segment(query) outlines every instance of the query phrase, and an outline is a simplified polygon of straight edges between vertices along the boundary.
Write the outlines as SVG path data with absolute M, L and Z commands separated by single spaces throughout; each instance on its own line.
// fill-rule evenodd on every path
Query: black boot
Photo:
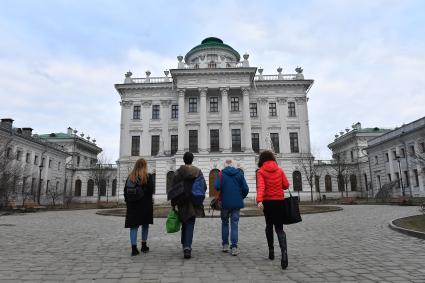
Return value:
M 282 255 L 281 262 L 281 267 L 282 269 L 286 269 L 288 266 L 287 244 L 286 237 L 286 233 L 282 230 L 284 229 L 276 229 L 276 231 L 278 238 L 279 243 L 281 250 Z
M 146 243 L 147 242 L 141 242 L 141 252 L 145 253 L 149 252 L 149 248 Z
M 138 255 L 139 253 L 138 248 L 137 250 L 137 245 L 132 245 L 132 251 L 131 255 L 134 256 Z
M 184 249 L 184 258 L 186 259 L 190 259 L 191 257 L 191 250 L 189 249 Z
M 265 231 L 268 245 L 269 251 L 269 258 L 270 260 L 274 260 L 274 247 L 273 230 L 273 225 L 267 225 Z

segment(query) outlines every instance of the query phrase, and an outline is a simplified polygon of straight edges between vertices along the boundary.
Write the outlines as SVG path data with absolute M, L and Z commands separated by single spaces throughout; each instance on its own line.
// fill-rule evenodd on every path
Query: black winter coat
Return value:
M 182 165 L 175 173 L 172 184 L 176 184 L 180 182 L 184 182 L 184 193 L 181 195 L 171 200 L 172 206 L 177 206 L 177 212 L 181 221 L 185 222 L 193 217 L 204 217 L 205 215 L 204 209 L 203 205 L 196 205 L 193 203 L 192 190 L 192 186 L 194 182 L 198 175 L 202 175 L 202 171 L 196 167 L 191 165 Z
M 148 174 L 148 183 L 141 186 L 144 191 L 144 196 L 140 200 L 136 201 L 127 201 L 127 192 L 125 187 L 124 190 L 124 196 L 127 208 L 126 212 L 125 223 L 125 228 L 134 228 L 138 227 L 143 224 L 153 224 L 153 202 L 154 182 L 152 174 Z

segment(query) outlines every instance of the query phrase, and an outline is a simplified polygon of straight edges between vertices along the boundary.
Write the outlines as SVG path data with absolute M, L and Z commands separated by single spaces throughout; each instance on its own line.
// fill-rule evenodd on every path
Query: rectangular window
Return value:
M 45 158 L 42 158 L 41 164 L 44 168 L 45 164 Z M 78 165 L 79 163 L 79 155 L 78 157 Z
M 210 130 L 210 151 L 213 152 L 218 152 L 219 150 L 219 130 L 217 129 L 214 129 Z
M 34 160 L 34 165 L 38 165 L 38 157 L 39 156 L 35 155 Z
M 298 141 L 298 133 L 290 133 L 290 145 L 291 153 L 297 153 L 299 152 Z
M 133 108 L 133 119 L 138 120 L 140 119 L 140 115 L 141 107 L 140 105 L 135 105 Z
M 277 114 L 276 103 L 269 103 L 269 116 L 273 117 L 277 116 Z
M 49 190 L 50 180 L 47 180 L 46 185 L 46 194 Z
M 58 171 L 60 171 L 61 163 L 62 162 L 58 162 Z
M 416 169 L 413 170 L 415 179 L 415 185 L 416 187 L 419 186 L 419 179 L 418 170 Z
M 387 153 L 385 153 L 386 162 L 389 162 L 389 154 Z
M 257 117 L 258 113 L 257 115 L 257 103 L 250 103 L 250 117 Z
M 288 102 L 288 116 L 291 117 L 296 117 L 296 115 L 295 102 Z
M 49 168 L 51 168 L 52 162 L 51 158 L 50 160 L 49 158 L 48 167 Z
M 388 174 L 388 179 L 390 183 L 392 181 L 391 174 Z
M 132 136 L 131 151 L 131 156 L 139 156 L 140 154 L 140 136 Z
M 409 153 L 411 156 L 415 156 L 416 152 L 415 154 L 415 149 L 414 145 L 410 145 L 409 148 Z
M 239 129 L 232 129 L 232 152 L 241 152 L 241 130 Z
M 174 155 L 178 150 L 178 135 L 171 135 L 171 154 Z
M 26 163 L 30 163 L 30 153 L 26 153 Z
M 160 119 L 160 105 L 152 105 L 152 119 Z
M 274 152 L 276 153 L 280 153 L 279 142 L 279 137 L 278 133 L 270 133 L 270 136 L 273 147 Z
M 396 160 L 397 159 L 397 155 L 396 151 L 394 151 L 392 152 L 393 156 L 393 160 Z
M 231 111 L 234 112 L 238 112 L 239 110 L 239 97 L 231 97 Z
M 178 105 L 172 105 L 172 109 L 171 116 L 172 119 L 177 119 L 178 117 Z
M 254 152 L 259 153 L 260 146 L 259 145 L 259 133 L 254 133 L 250 134 L 252 135 L 252 148 Z
M 400 156 L 401 158 L 405 158 L 405 150 L 406 149 L 402 148 L 400 150 Z
M 380 175 L 377 175 L 378 185 L 381 190 L 381 180 Z
M 404 180 L 406 187 L 409 187 L 410 185 L 410 180 L 408 171 L 404 171 Z
M 320 192 L 320 176 L 316 175 L 315 176 L 315 186 L 316 192 Z
M 194 113 L 198 112 L 197 109 L 197 98 L 195 97 L 190 97 L 189 100 L 189 111 L 190 113 Z
M 16 156 L 16 160 L 20 161 L 21 159 L 22 151 L 18 150 L 17 151 Z
M 366 190 L 368 190 L 368 181 L 367 174 L 364 174 L 364 178 L 365 186 Z
M 198 131 L 196 130 L 189 130 L 189 152 L 196 153 L 198 152 Z
M 375 165 L 378 164 L 378 156 L 375 156 Z
M 354 162 L 354 152 L 352 151 L 350 151 L 351 162 Z
M 151 138 L 151 156 L 156 156 L 159 152 L 159 144 L 160 136 L 158 135 L 152 135 Z
M 211 97 L 210 100 L 210 112 L 218 112 L 218 97 Z
M 398 172 L 396 174 L 395 172 L 397 183 L 398 183 L 398 187 L 401 187 L 400 178 L 400 176 Z

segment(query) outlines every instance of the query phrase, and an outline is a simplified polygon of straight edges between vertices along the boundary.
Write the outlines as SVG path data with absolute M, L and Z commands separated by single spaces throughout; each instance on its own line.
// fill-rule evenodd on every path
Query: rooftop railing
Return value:
M 170 77 L 150 77 L 146 78 L 132 78 L 133 83 L 167 83 L 172 81 Z

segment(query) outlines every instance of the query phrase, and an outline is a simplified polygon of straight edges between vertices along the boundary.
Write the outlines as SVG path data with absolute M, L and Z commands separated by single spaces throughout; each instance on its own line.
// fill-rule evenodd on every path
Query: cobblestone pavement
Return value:
M 305 215 L 302 223 L 286 227 L 289 247 L 289 268 L 281 271 L 279 257 L 274 261 L 267 260 L 267 247 L 264 232 L 264 219 L 260 217 L 241 218 L 239 233 L 239 256 L 235 257 L 220 252 L 220 220 L 216 218 L 197 219 L 193 249 L 193 258 L 184 261 L 179 243 L 179 234 L 166 235 L 164 225 L 166 219 L 156 219 L 151 229 L 148 242 L 152 252 L 134 257 L 130 257 L 129 231 L 123 228 L 124 218 L 120 217 L 96 215 L 94 210 L 76 211 L 44 212 L 32 214 L 5 216 L 0 217 L 0 282 L 46 282 L 183 282 L 344 282 L 425 282 L 425 241 L 404 235 L 388 228 L 389 220 L 418 213 L 417 207 L 379 206 L 345 206 L 343 211 L 320 214 Z

